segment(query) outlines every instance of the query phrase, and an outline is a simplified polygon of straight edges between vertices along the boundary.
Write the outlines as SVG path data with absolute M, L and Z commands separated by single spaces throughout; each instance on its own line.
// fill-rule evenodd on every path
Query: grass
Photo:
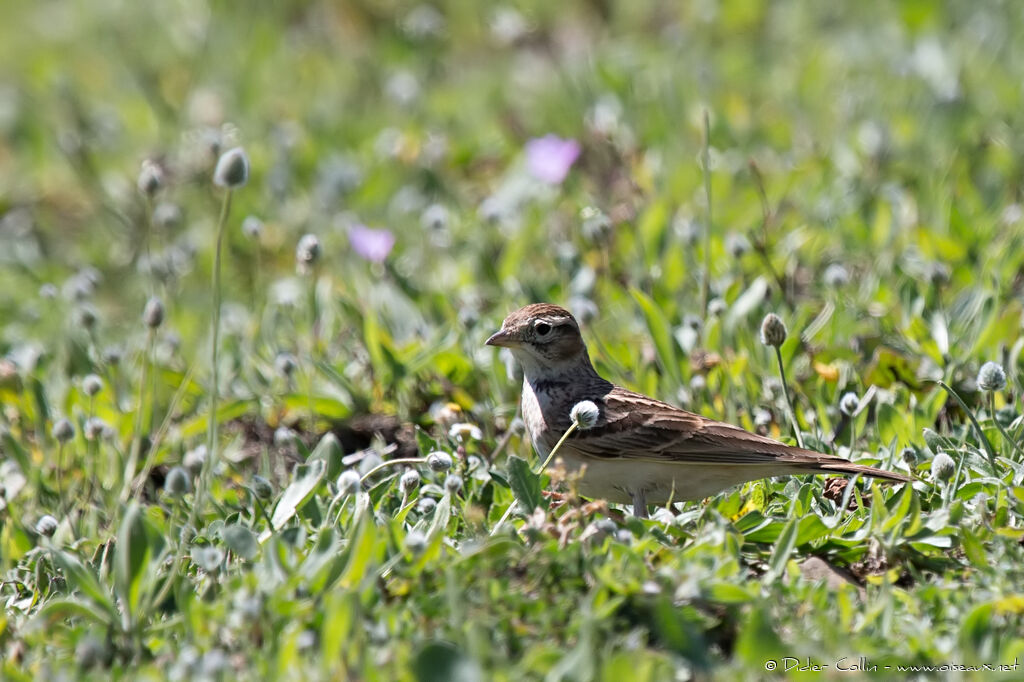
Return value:
M 0 594 L 0 677 L 13 680 L 60 678 L 652 679 L 792 677 L 861 664 L 860 676 L 895 675 L 898 665 L 940 666 L 967 679 L 1018 678 L 1011 666 L 1024 657 L 1024 473 L 1020 437 L 1024 136 L 1020 7 L 969 3 L 693 3 L 681 9 L 650 3 L 530 2 L 491 8 L 444 0 L 432 6 L 395 3 L 32 3 L 13 1 L 0 32 Z M 508 311 L 538 299 L 566 304 L 580 316 L 598 371 L 624 385 L 770 435 L 915 476 L 912 487 L 801 477 L 760 481 L 636 520 L 627 510 L 577 498 L 557 466 L 535 475 L 538 464 L 516 416 L 519 380 L 504 356 L 482 345 Z M 233 190 L 222 243 L 220 324 L 210 290 L 224 190 L 211 182 L 218 154 L 239 144 L 252 160 L 248 184 Z M 550 133 L 578 141 L 582 151 L 562 183 L 531 178 L 525 143 Z M 777 355 L 757 338 L 762 318 L 776 312 L 790 330 Z M 976 373 L 987 360 L 1004 366 L 1009 384 L 993 394 L 977 390 Z M 151 198 L 135 188 L 143 159 L 159 164 L 164 180 Z M 296 247 L 306 233 L 320 240 L 319 258 L 296 269 Z M 151 295 L 166 306 L 163 325 L 149 328 L 141 317 Z M 932 471 L 939 452 L 956 463 L 948 479 Z M 838 409 L 845 392 L 861 398 L 851 415 Z M 53 434 L 62 418 L 74 428 L 65 442 Z M 568 495 L 560 505 L 544 493 L 557 487 Z M 206 446 L 212 415 L 221 437 Z M 490 533 L 515 501 L 509 523 Z

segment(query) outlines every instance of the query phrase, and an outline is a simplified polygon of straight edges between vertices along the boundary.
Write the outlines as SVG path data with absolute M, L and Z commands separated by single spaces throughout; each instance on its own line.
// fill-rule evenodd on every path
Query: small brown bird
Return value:
M 813 472 L 859 474 L 900 482 L 910 482 L 909 477 L 850 462 L 842 458 L 790 446 L 726 423 L 709 419 L 605 381 L 593 368 L 576 319 L 559 305 L 531 304 L 509 315 L 487 344 L 509 348 L 524 371 L 522 402 L 524 420 L 534 446 L 544 459 L 573 422 L 569 414 L 577 403 L 590 400 L 599 410 L 594 426 L 573 433 L 557 452 L 571 472 L 586 466 L 579 487 L 583 495 L 619 503 L 632 503 L 636 515 L 645 517 L 648 504 L 701 499 L 736 484 L 763 478 Z

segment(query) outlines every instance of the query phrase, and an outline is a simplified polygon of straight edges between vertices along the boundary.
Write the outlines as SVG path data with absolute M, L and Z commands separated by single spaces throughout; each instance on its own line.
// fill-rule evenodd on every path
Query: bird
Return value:
M 550 303 L 533 303 L 507 315 L 499 330 L 486 340 L 486 345 L 507 348 L 523 370 L 522 413 L 528 435 L 541 458 L 546 458 L 574 421 L 570 414 L 575 406 L 588 400 L 597 407 L 597 417 L 588 428 L 575 430 L 556 451 L 569 472 L 582 471 L 577 491 L 585 497 L 632 505 L 635 516 L 646 517 L 648 504 L 664 504 L 674 501 L 701 500 L 737 484 L 774 476 L 814 473 L 858 474 L 895 482 L 911 482 L 907 476 L 847 461 L 843 458 L 785 444 L 725 422 L 714 420 L 614 384 L 600 376 L 593 366 L 577 320 L 568 310 Z

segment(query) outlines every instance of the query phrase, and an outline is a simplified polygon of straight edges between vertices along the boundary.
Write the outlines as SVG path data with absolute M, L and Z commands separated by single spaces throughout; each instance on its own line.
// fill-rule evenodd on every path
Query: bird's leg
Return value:
M 633 504 L 634 515 L 639 518 L 647 518 L 647 507 L 645 491 L 643 489 L 639 489 L 631 493 Z

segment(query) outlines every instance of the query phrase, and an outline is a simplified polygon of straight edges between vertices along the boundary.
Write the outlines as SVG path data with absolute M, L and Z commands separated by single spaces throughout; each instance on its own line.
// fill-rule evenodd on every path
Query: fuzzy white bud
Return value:
M 585 400 L 577 403 L 573 406 L 570 412 L 570 419 L 576 424 L 578 429 L 585 430 L 592 428 L 596 425 L 600 415 L 599 407 L 593 402 L 589 400 Z

